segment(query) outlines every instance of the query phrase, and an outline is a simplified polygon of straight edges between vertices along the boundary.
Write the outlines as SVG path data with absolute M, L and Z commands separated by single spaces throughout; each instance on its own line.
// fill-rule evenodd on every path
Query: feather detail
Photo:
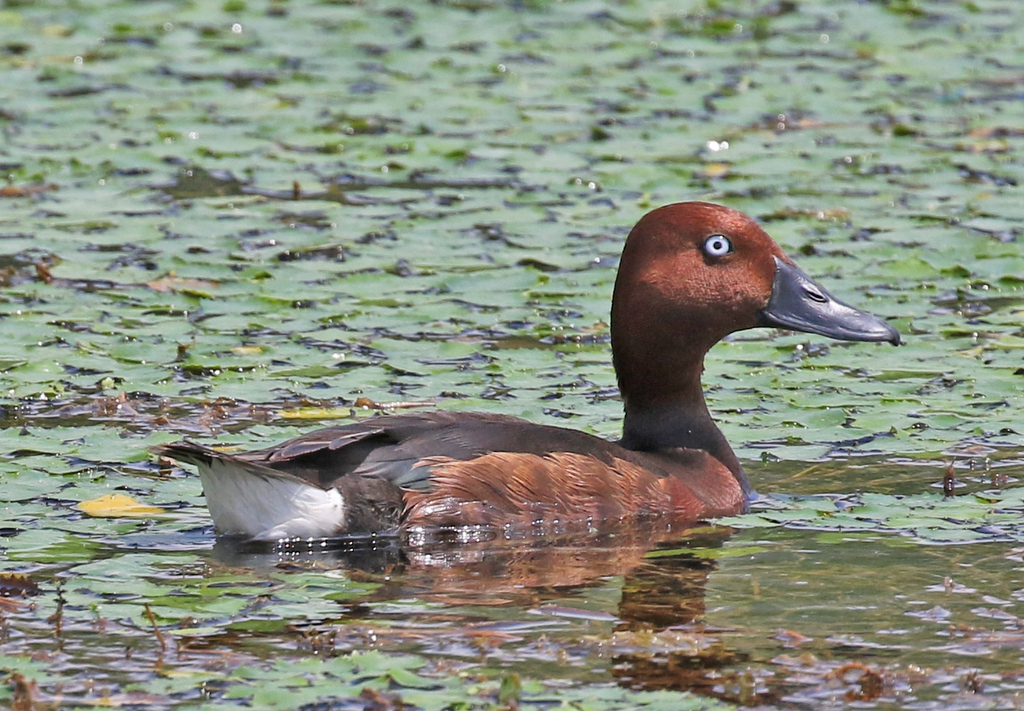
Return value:
M 430 456 L 420 460 L 416 466 L 429 468 L 432 487 L 426 491 L 405 491 L 406 523 L 412 525 L 451 526 L 610 520 L 672 511 L 672 497 L 661 487 L 659 477 L 645 468 L 618 458 L 611 458 L 606 462 L 592 456 L 563 451 L 542 455 L 507 452 L 494 452 L 466 461 Z

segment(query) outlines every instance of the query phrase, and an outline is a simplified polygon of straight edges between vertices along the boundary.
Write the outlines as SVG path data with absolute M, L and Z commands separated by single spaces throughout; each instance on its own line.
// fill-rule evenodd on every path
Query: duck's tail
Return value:
M 240 535 L 255 540 L 276 540 L 288 538 L 318 538 L 334 535 L 344 530 L 346 509 L 344 496 L 335 488 L 324 489 L 291 474 L 189 441 L 154 446 L 149 450 L 154 454 L 198 467 L 208 508 L 219 533 L 227 535 Z

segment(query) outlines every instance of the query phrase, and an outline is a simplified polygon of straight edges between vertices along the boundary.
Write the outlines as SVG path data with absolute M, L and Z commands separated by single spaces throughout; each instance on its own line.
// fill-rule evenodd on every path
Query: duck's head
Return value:
M 707 203 L 691 202 L 664 206 L 645 215 L 631 231 L 624 248 L 615 287 L 612 311 L 612 346 L 621 390 L 628 406 L 637 401 L 664 402 L 698 388 L 703 354 L 722 338 L 733 332 L 760 326 L 771 326 L 846 340 L 900 343 L 899 333 L 884 320 L 839 301 L 797 267 L 755 221 L 737 210 Z

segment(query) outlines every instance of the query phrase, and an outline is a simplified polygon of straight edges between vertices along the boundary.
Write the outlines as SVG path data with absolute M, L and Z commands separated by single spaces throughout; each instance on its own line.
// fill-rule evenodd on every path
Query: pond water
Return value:
M 0 190 L 0 665 L 3 697 L 16 709 L 103 705 L 155 708 L 459 709 L 488 708 L 1015 708 L 1024 689 L 1022 408 L 1024 286 L 1020 18 L 1015 0 L 615 2 L 315 2 L 303 0 L 62 3 L 6 1 L 0 9 L 0 162 L 8 184 Z M 468 530 L 462 542 L 366 540 L 260 549 L 215 540 L 196 476 L 149 460 L 146 447 L 184 437 L 250 447 L 383 409 L 431 407 L 498 412 L 615 437 L 622 417 L 608 347 L 608 305 L 621 243 L 633 222 L 654 206 L 690 198 L 720 202 L 753 214 L 799 263 L 841 299 L 891 319 L 908 344 L 845 344 L 766 330 L 742 333 L 715 348 L 704 373 L 710 406 L 762 496 L 750 514 L 698 528 L 659 526 L 516 541 Z M 147 508 L 112 507 L 110 493 Z
M 849 532 L 824 517 L 771 528 L 634 529 L 595 536 L 399 546 L 393 539 L 331 542 L 330 548 L 284 543 L 271 549 L 213 539 L 201 508 L 179 509 L 171 526 L 164 520 L 112 526 L 105 533 L 62 516 L 49 526 L 79 535 L 47 546 L 43 532 L 15 534 L 7 554 L 40 590 L 5 604 L 4 662 L 41 684 L 40 702 L 186 707 L 251 701 L 254 707 L 348 708 L 405 702 L 440 709 L 457 699 L 487 707 L 498 701 L 500 676 L 529 680 L 516 696 L 528 708 L 578 701 L 585 707 L 678 708 L 705 702 L 633 692 L 656 690 L 690 691 L 705 698 L 770 708 L 872 707 L 885 708 L 1014 708 L 1021 688 L 1019 604 L 1024 600 L 1023 546 L 1006 537 L 950 546 L 921 537 L 928 524 L 919 518 L 899 534 L 873 523 L 867 504 Z M 819 465 L 822 482 L 845 477 L 847 489 L 872 484 L 879 496 L 919 490 L 934 469 L 864 462 Z M 825 510 L 831 497 L 798 493 L 821 488 L 807 482 L 806 467 L 772 465 L 757 473 L 769 488 L 791 492 L 770 497 L 772 511 L 793 498 Z M 1023 463 L 1008 460 L 994 469 L 1009 480 L 1024 472 Z M 979 492 L 992 490 L 987 474 L 964 485 Z M 962 494 L 961 517 L 971 519 L 970 494 Z M 975 520 L 966 526 L 995 537 Z M 154 634 L 150 612 L 163 632 Z

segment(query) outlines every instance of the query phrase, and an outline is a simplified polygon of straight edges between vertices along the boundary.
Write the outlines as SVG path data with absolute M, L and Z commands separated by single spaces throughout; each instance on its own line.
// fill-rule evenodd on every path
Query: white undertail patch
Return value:
M 216 529 L 223 534 L 245 535 L 254 540 L 272 541 L 288 538 L 322 538 L 342 532 L 345 518 L 345 502 L 340 492 L 333 488 L 326 490 L 297 480 L 260 475 L 229 461 L 214 459 L 207 465 L 199 465 L 199 473 L 208 507 Z

